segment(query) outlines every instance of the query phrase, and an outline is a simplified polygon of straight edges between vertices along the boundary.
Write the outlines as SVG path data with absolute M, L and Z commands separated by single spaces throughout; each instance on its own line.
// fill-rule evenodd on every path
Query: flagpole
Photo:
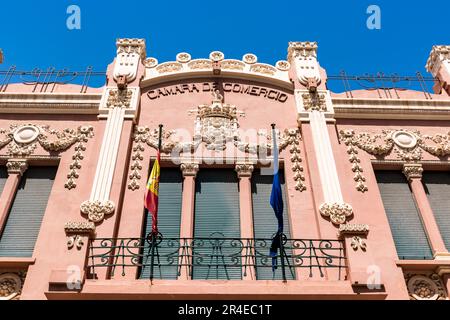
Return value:
M 280 238 L 278 239 L 280 247 L 280 257 L 281 261 L 282 273 L 283 282 L 286 282 L 285 261 L 284 263 L 285 253 L 283 243 L 283 232 L 278 231 L 276 235 L 276 236 Z M 276 125 L 277 124 L 273 123 L 271 124 L 272 130 L 272 135 L 273 139 L 272 146 L 278 148 L 278 145 L 276 139 L 276 131 L 275 127 Z M 278 155 L 276 161 L 278 162 L 273 164 L 276 165 L 277 171 L 276 174 L 278 174 L 279 168 L 279 155 Z M 278 150 L 276 150 L 277 154 L 278 154 Z M 275 169 L 274 171 L 274 176 L 275 174 Z
M 152 285 L 154 266 L 154 259 L 155 249 L 157 237 L 158 234 L 152 231 L 151 238 L 152 247 L 151 254 L 151 260 L 150 279 Z M 159 129 L 158 144 L 158 148 L 157 150 L 159 156 L 160 152 L 160 151 L 162 143 L 162 131 L 163 125 L 161 124 L 159 124 Z

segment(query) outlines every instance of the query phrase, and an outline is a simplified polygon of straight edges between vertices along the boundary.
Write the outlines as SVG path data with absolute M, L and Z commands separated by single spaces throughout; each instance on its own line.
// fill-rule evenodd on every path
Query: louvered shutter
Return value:
M 0 238 L 0 256 L 7 257 L 31 257 L 33 252 L 36 239 L 38 235 L 42 219 L 46 209 L 48 200 L 56 173 L 58 167 L 29 167 L 22 177 L 20 182 L 2 234 Z
M 177 243 L 180 233 L 180 226 L 182 199 L 182 190 L 183 180 L 181 171 L 177 168 L 161 168 L 161 172 L 159 188 L 158 207 L 158 229 L 163 237 L 159 250 L 161 267 L 154 267 L 154 278 L 167 279 L 177 279 L 177 274 L 178 270 L 177 259 L 178 255 L 173 253 L 177 250 L 178 244 L 175 248 L 170 246 L 171 243 Z M 150 251 L 150 246 L 145 242 L 143 262 L 149 265 L 142 268 L 140 275 L 141 279 L 150 279 L 150 266 L 151 262 Z M 152 219 L 145 209 L 145 224 L 143 237 L 145 238 L 152 228 Z M 168 255 L 173 256 L 175 262 L 171 266 L 167 257 Z M 158 261 L 155 258 L 155 263 Z
M 398 255 L 400 259 L 432 259 L 432 254 L 428 240 L 412 193 L 405 176 L 399 171 L 377 171 L 376 176 L 383 203 L 389 222 L 395 243 Z
M 227 238 L 240 238 L 240 212 L 239 203 L 238 180 L 236 172 L 232 169 L 201 169 L 198 174 L 196 180 L 195 205 L 195 219 L 194 236 L 203 238 L 218 237 L 220 233 Z M 240 257 L 235 266 L 231 256 L 235 253 L 239 252 L 239 248 L 230 248 L 231 241 L 227 240 L 214 251 L 209 240 L 205 240 L 205 247 L 196 249 L 196 253 L 206 255 L 202 262 L 203 266 L 197 266 L 193 268 L 193 279 L 241 279 L 242 270 Z M 211 264 L 220 265 L 212 267 Z
M 273 175 L 261 175 L 261 170 L 257 169 L 253 172 L 251 180 L 253 213 L 254 233 L 255 238 L 270 239 L 276 232 L 278 227 L 278 223 L 273 210 L 270 204 L 270 198 L 272 187 Z M 256 271 L 257 279 L 261 280 L 282 279 L 282 275 L 281 268 L 277 268 L 273 275 L 270 258 L 263 268 L 261 264 L 261 260 L 257 258 L 257 264 Z M 279 173 L 282 192 L 282 196 L 284 205 L 283 217 L 284 223 L 284 232 L 288 239 L 291 238 L 286 198 L 284 170 L 280 170 Z M 268 247 L 263 249 L 258 249 L 262 254 L 269 255 L 270 240 L 266 240 Z M 293 269 L 289 270 L 286 264 L 286 275 L 287 279 L 293 279 Z M 290 255 L 291 251 L 287 250 L 286 254 Z M 281 261 L 279 260 L 277 265 L 281 266 Z
M 425 171 L 422 180 L 431 206 L 442 237 L 445 243 L 447 250 L 450 250 L 450 172 L 435 172 Z

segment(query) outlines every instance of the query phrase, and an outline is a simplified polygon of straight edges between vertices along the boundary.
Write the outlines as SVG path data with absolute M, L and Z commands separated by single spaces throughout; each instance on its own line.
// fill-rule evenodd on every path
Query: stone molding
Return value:
M 70 221 L 65 224 L 64 228 L 66 233 L 69 234 L 93 234 L 95 231 L 95 225 L 93 222 L 83 221 L 77 222 L 79 221 Z
M 102 95 L 101 93 L 22 93 L 0 92 L 0 113 L 19 113 L 42 114 L 98 114 L 99 106 Z
M 339 225 L 338 233 L 338 237 L 341 237 L 347 235 L 367 235 L 369 231 L 369 225 L 365 224 L 357 224 L 345 223 Z

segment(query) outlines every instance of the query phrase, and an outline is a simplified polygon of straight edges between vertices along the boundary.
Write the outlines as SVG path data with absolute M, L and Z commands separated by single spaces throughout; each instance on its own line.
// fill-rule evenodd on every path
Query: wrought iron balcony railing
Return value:
M 107 277 L 112 277 L 119 271 L 123 277 L 128 272 L 138 272 L 139 279 L 177 279 L 184 271 L 191 279 L 214 280 L 218 279 L 233 280 L 238 280 L 250 274 L 255 274 L 257 280 L 271 280 L 278 279 L 289 280 L 299 278 L 296 269 L 302 269 L 305 277 L 319 276 L 343 280 L 346 274 L 346 261 L 343 242 L 338 240 L 288 239 L 284 237 L 278 254 L 274 258 L 268 253 L 273 239 L 241 238 L 227 238 L 215 232 L 211 237 L 200 238 L 168 238 L 158 237 L 154 242 L 145 238 L 101 238 L 90 240 L 88 262 L 88 277 L 95 277 L 100 268 L 106 269 Z

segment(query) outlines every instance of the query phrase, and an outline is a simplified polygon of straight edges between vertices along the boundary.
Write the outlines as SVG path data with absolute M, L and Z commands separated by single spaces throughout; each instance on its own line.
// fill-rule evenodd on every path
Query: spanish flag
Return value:
M 157 224 L 158 200 L 159 189 L 160 171 L 160 151 L 158 150 L 157 154 L 157 158 L 154 163 L 146 186 L 145 199 L 145 207 L 152 216 L 152 233 L 157 235 L 158 231 Z

